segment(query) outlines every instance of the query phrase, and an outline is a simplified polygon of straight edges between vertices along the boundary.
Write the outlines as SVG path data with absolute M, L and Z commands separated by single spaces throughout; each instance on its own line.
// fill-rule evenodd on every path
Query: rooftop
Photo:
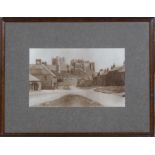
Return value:
M 29 65 L 30 69 L 37 69 L 35 70 L 39 69 L 44 71 L 45 72 L 46 70 L 46 74 L 47 73 L 53 76 L 53 77 L 57 77 L 56 76 L 46 65 L 42 64 L 31 64 Z
M 40 80 L 31 74 L 29 74 L 29 81 L 40 81 Z

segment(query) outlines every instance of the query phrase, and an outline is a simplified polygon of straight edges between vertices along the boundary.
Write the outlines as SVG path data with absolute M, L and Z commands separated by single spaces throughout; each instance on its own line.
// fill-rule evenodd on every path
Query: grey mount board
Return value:
M 135 23 L 137 22 L 93 23 L 25 23 L 15 23 L 6 23 L 5 30 L 6 34 L 5 43 L 5 133 L 22 133 L 45 132 L 149 132 L 149 61 L 149 23 L 145 22 Z M 125 83 L 126 87 L 126 108 L 47 108 L 29 108 L 28 102 L 29 102 L 29 87 L 28 83 L 29 63 L 29 48 L 125 48 L 126 54 L 125 60 L 126 72 L 126 79 Z

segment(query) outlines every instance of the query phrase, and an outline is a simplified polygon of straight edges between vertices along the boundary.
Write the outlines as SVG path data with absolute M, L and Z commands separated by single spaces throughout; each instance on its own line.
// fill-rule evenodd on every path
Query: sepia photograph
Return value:
M 30 48 L 29 51 L 29 107 L 125 107 L 125 48 Z

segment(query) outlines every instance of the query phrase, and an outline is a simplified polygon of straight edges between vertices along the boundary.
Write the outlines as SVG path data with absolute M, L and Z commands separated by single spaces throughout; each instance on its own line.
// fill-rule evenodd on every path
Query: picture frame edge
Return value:
M 22 137 L 20 136 L 29 137 L 36 137 L 48 136 L 57 137 L 61 136 L 66 137 L 119 137 L 132 137 L 155 136 L 154 133 L 155 123 L 154 102 L 154 72 L 155 48 L 154 50 L 155 44 L 155 18 L 153 17 L 122 17 L 124 18 L 118 17 L 65 17 L 15 17 L 3 17 L 1 18 L 0 19 L 0 52 L 1 50 L 0 58 L 1 62 L 0 63 L 1 76 L 0 77 L 0 96 L 1 100 L 0 105 L 0 136 L 11 137 Z M 149 57 L 150 55 L 150 68 L 149 72 L 150 76 L 150 131 L 148 132 L 76 132 L 48 133 L 5 133 L 5 115 L 4 117 L 5 109 L 5 23 L 8 22 L 109 22 L 149 22 L 150 26 L 149 27 L 150 31 L 149 32 L 150 38 L 149 42 L 150 46 Z

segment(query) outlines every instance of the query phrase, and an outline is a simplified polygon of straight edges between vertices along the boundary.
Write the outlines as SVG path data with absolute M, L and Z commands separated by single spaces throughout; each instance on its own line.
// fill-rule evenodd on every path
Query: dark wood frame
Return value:
M 154 51 L 155 39 L 154 41 L 155 35 L 155 27 L 154 29 L 155 18 L 151 17 L 143 18 L 116 18 L 88 17 L 80 18 L 82 17 L 74 18 L 75 17 L 57 18 L 53 17 L 53 18 L 46 17 L 42 18 L 38 17 L 37 18 L 31 17 L 32 18 L 27 17 L 25 18 L 17 17 L 15 18 L 9 17 L 5 18 L 0 18 L 0 54 L 0 69 L 1 73 L 0 80 L 0 128 L 0 136 L 92 136 L 143 136 L 154 136 L 154 67 L 153 67 Z M 60 132 L 54 133 L 5 133 L 4 127 L 5 127 L 4 115 L 5 103 L 5 98 L 4 100 L 5 92 L 4 88 L 5 84 L 5 23 L 8 22 L 20 22 L 24 23 L 29 22 L 148 22 L 150 31 L 149 33 L 150 37 L 150 89 L 150 131 L 148 132 L 105 132 L 107 133 L 101 132 L 64 132 L 58 133 Z

